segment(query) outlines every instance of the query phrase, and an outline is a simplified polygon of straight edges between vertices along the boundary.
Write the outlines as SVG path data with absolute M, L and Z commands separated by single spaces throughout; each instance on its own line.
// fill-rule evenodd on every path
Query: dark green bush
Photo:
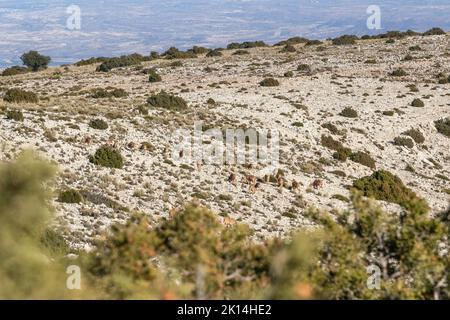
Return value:
M 305 46 L 313 46 L 320 45 L 323 43 L 319 40 L 308 40 L 305 44 Z
M 263 80 L 259 83 L 260 86 L 267 87 L 271 87 L 278 86 L 280 85 L 279 81 L 273 78 L 267 78 Z
M 8 112 L 7 110 L 6 116 L 8 120 L 12 120 L 22 122 L 24 119 L 23 113 L 19 110 L 9 110 Z
M 399 146 L 405 146 L 409 148 L 413 148 L 414 147 L 414 143 L 412 139 L 411 138 L 403 137 L 398 137 L 394 138 L 393 144 Z
M 136 53 L 135 54 L 120 56 L 122 57 L 106 58 L 106 59 L 101 65 L 97 67 L 96 71 L 99 72 L 108 72 L 116 68 L 118 68 L 130 66 L 139 64 L 146 59 L 141 55 Z
M 417 98 L 413 100 L 411 104 L 411 106 L 416 107 L 424 107 L 425 105 L 423 101 L 421 99 Z
M 410 130 L 403 132 L 403 134 L 409 136 L 418 144 L 420 144 L 425 142 L 425 138 L 421 131 L 417 129 L 410 129 Z
M 100 119 L 94 119 L 89 122 L 89 126 L 94 129 L 101 130 L 106 130 L 108 127 L 108 125 L 104 120 Z
M 4 101 L 12 103 L 37 103 L 38 101 L 38 97 L 35 93 L 16 88 L 12 89 L 9 89 L 5 94 L 3 98 Z
M 157 82 L 161 82 L 162 80 L 161 76 L 154 70 L 149 70 L 149 82 L 152 83 Z
M 223 55 L 221 51 L 216 49 L 214 50 L 209 51 L 206 55 L 206 57 L 219 57 Z
M 194 46 L 193 48 L 188 50 L 188 52 L 191 52 L 195 54 L 204 54 L 209 52 L 211 50 L 209 49 L 204 47 Z
M 444 118 L 446 119 L 441 119 L 434 122 L 435 124 L 435 126 L 438 132 L 450 138 L 450 118 Z
M 373 169 L 375 169 L 376 165 L 376 163 L 374 159 L 368 153 L 357 151 L 359 152 L 352 153 L 350 156 L 350 160 Z
M 106 61 L 111 58 L 101 57 L 91 57 L 93 58 L 86 59 L 81 60 L 75 63 L 75 66 L 83 66 L 90 65 L 98 63 L 102 63 Z
M 294 46 L 289 44 L 288 44 L 286 45 L 285 45 L 283 49 L 282 48 L 281 52 L 288 53 L 292 53 L 296 52 L 296 50 Z
M 274 46 L 278 46 L 293 45 L 297 44 L 304 43 L 308 42 L 308 39 L 301 37 L 293 37 L 286 40 L 282 41 L 281 41 L 275 44 Z
M 411 190 L 404 185 L 400 178 L 385 170 L 380 170 L 375 172 L 370 176 L 368 176 L 358 179 L 353 182 L 353 186 L 357 189 L 363 192 L 363 196 L 370 197 L 380 200 L 395 203 L 408 209 L 418 204 L 424 212 L 428 211 L 428 206 L 425 200 L 420 198 Z
M 250 54 L 250 52 L 246 50 L 238 49 L 240 50 L 236 50 L 233 54 L 234 55 L 246 55 Z
M 147 104 L 148 104 L 153 107 L 176 111 L 181 111 L 186 110 L 188 106 L 186 102 L 183 98 L 171 95 L 163 91 L 161 91 L 161 92 L 155 95 L 153 95 L 147 99 Z
M 245 49 L 259 47 L 264 47 L 268 45 L 262 41 L 255 41 L 253 42 L 234 43 L 229 44 L 226 48 L 230 50 L 235 49 Z
M 348 157 L 352 154 L 352 150 L 350 148 L 344 147 L 342 143 L 336 140 L 335 140 L 330 136 L 322 135 L 321 138 L 321 142 L 322 146 L 335 151 L 335 152 L 332 157 L 340 161 L 346 161 Z
M 163 53 L 163 56 L 167 58 L 168 59 L 186 59 L 197 58 L 197 56 L 195 53 L 191 52 L 185 52 L 181 51 L 175 47 L 172 47 L 167 50 L 167 51 Z
M 91 94 L 90 96 L 95 99 L 112 98 L 121 98 L 126 97 L 129 95 L 128 94 L 124 89 L 118 88 L 109 87 L 105 89 L 103 88 L 95 88 L 91 90 Z
M 77 203 L 81 203 L 83 200 L 83 198 L 80 192 L 76 190 L 72 189 L 68 189 L 70 190 L 65 190 L 60 192 L 58 197 L 58 201 L 64 203 L 68 203 L 72 204 Z
M 107 146 L 103 146 L 98 149 L 93 156 L 90 157 L 90 162 L 96 165 L 111 168 L 116 168 L 121 169 L 123 166 L 123 159 L 119 151 L 111 147 Z
M 338 114 L 344 117 L 353 118 L 357 118 L 358 116 L 358 115 L 357 111 L 350 107 L 347 107 L 345 108 Z
M 4 76 L 12 76 L 20 74 L 24 74 L 29 72 L 32 71 L 28 68 L 26 67 L 14 66 L 4 70 L 1 75 Z
M 446 33 L 443 29 L 435 27 L 423 33 L 423 36 L 442 35 L 445 35 Z
M 289 78 L 294 76 L 294 73 L 292 71 L 288 71 L 284 73 L 284 77 L 288 77 Z
M 397 69 L 391 72 L 390 75 L 393 76 L 398 77 L 402 77 L 407 75 L 407 72 L 401 68 Z
M 309 65 L 305 64 L 300 64 L 299 66 L 298 64 L 297 71 L 305 72 L 309 72 L 311 71 L 311 67 Z
M 332 44 L 335 45 L 352 45 L 356 44 L 356 39 L 357 41 L 358 37 L 354 35 L 343 35 L 332 40 Z
M 51 59 L 50 57 L 39 54 L 37 51 L 29 51 L 28 53 L 24 53 L 20 58 L 22 60 L 23 64 L 30 68 L 34 71 L 38 71 L 44 69 L 46 69 Z
M 350 148 L 342 147 L 343 148 L 338 148 L 333 154 L 333 158 L 340 161 L 345 162 L 352 153 L 352 151 Z

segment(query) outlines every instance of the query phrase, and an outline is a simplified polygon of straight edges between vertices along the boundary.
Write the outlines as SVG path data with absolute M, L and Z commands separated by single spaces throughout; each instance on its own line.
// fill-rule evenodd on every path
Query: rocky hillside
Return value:
M 145 212 L 156 221 L 172 214 L 187 202 L 198 201 L 223 217 L 224 223 L 245 222 L 255 230 L 256 237 L 283 236 L 295 228 L 313 226 L 302 214 L 309 206 L 331 210 L 347 208 L 352 186 L 380 200 L 382 204 L 396 211 L 414 197 L 425 199 L 432 215 L 447 208 L 450 198 L 450 34 L 431 36 L 415 36 L 394 40 L 378 39 L 358 40 L 355 44 L 339 45 L 328 42 L 231 49 L 193 55 L 173 55 L 170 59 L 159 57 L 128 66 L 98 71 L 102 62 L 63 66 L 38 72 L 0 77 L 1 112 L 0 123 L 0 159 L 13 159 L 22 149 L 33 149 L 57 164 L 60 172 L 54 198 L 59 218 L 58 224 L 73 247 L 85 248 L 113 222 L 123 222 L 134 212 Z M 205 163 L 177 164 L 171 159 L 174 146 L 173 133 L 180 127 L 193 132 L 195 121 L 202 121 L 205 128 L 252 128 L 278 131 L 280 136 L 280 166 L 263 175 L 263 165 L 209 165 Z

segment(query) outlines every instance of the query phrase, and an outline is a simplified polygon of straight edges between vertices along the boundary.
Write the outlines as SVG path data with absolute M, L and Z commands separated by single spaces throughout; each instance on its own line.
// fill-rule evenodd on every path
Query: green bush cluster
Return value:
M 281 51 L 281 52 L 286 53 L 292 53 L 296 52 L 296 50 L 294 46 L 290 44 L 286 44 Z
M 357 111 L 350 107 L 347 107 L 345 108 L 338 114 L 344 117 L 353 118 L 357 118 L 358 116 L 358 115 Z
M 206 57 L 219 57 L 223 55 L 221 51 L 217 49 L 216 49 L 209 51 L 206 55 Z
M 149 77 L 149 82 L 152 83 L 157 82 L 161 82 L 162 80 L 161 76 L 154 70 L 153 69 L 148 71 L 150 72 L 148 73 Z
M 255 42 L 232 43 L 226 46 L 228 50 L 239 49 L 246 49 L 260 47 L 266 47 L 267 45 L 265 42 L 261 41 L 253 41 Z
M 396 77 L 400 77 L 407 76 L 408 75 L 406 71 L 401 68 L 399 68 L 394 70 L 389 74 L 392 76 Z
M 6 112 L 6 116 L 8 120 L 12 120 L 21 122 L 24 121 L 24 117 L 22 112 L 19 110 L 9 110 Z
M 419 107 L 421 108 L 425 106 L 424 102 L 420 99 L 419 98 L 415 98 L 411 103 L 411 106 L 415 107 Z
M 233 55 L 248 55 L 251 53 L 247 50 L 241 49 L 236 50 L 234 53 L 233 51 Z
M 90 65 L 98 63 L 102 63 L 106 61 L 111 58 L 101 57 L 91 57 L 93 58 L 85 59 L 81 60 L 75 63 L 75 66 L 83 66 Z
M 29 72 L 32 70 L 26 67 L 14 66 L 13 66 L 4 70 L 1 75 L 4 76 L 12 76 L 20 74 L 24 74 Z
M 353 186 L 364 193 L 362 194 L 367 197 L 371 197 L 375 199 L 398 204 L 406 209 L 410 209 L 414 206 L 418 206 L 422 212 L 428 212 L 428 206 L 425 200 L 420 198 L 410 189 L 404 185 L 400 178 L 389 172 L 384 170 L 375 171 L 371 176 L 368 176 L 358 179 L 353 182 Z
M 98 149 L 97 150 L 94 155 L 89 158 L 90 162 L 96 165 L 110 168 L 114 168 L 121 169 L 124 163 L 123 159 L 119 151 L 111 147 L 107 146 L 103 146 Z
M 437 27 L 433 27 L 435 28 L 432 28 L 423 33 L 423 36 L 427 36 L 440 35 L 446 35 L 446 32 L 442 29 Z
M 68 189 L 70 190 L 65 190 L 60 192 L 58 197 L 58 201 L 64 203 L 72 204 L 81 203 L 83 200 L 83 198 L 80 192 L 76 190 L 72 189 Z
M 438 132 L 450 138 L 450 118 L 443 118 L 445 119 L 440 119 L 434 122 L 436 128 Z
M 404 146 L 409 148 L 413 148 L 414 147 L 414 143 L 412 139 L 408 137 L 395 137 L 393 141 L 393 144 L 399 146 Z
M 350 155 L 352 154 L 352 150 L 350 148 L 344 147 L 342 143 L 340 141 L 334 140 L 331 136 L 323 135 L 321 137 L 321 145 L 331 150 L 333 150 L 336 152 L 332 155 L 337 160 L 345 162 Z
M 376 167 L 376 163 L 369 153 L 358 151 L 359 152 L 352 153 L 350 156 L 350 160 L 370 168 L 373 169 L 377 168 Z
M 173 59 L 186 59 L 197 58 L 197 55 L 193 52 L 187 52 L 181 51 L 175 47 L 171 47 L 161 55 L 163 56 L 170 60 Z
M 352 45 L 356 44 L 356 40 L 358 40 L 358 37 L 354 35 L 343 35 L 341 36 L 336 38 L 332 40 L 332 44 L 335 45 Z
M 186 102 L 183 98 L 169 94 L 163 91 L 161 91 L 161 92 L 155 95 L 150 96 L 147 100 L 147 104 L 155 108 L 160 108 L 175 111 L 182 111 L 187 110 L 188 106 Z
M 417 129 L 412 128 L 402 133 L 403 134 L 411 137 L 417 144 L 421 144 L 425 142 L 425 138 L 421 131 Z
M 306 72 L 311 72 L 311 67 L 309 65 L 305 64 L 299 64 L 297 67 L 297 71 Z
M 99 72 L 108 72 L 116 68 L 120 68 L 139 64 L 143 61 L 145 61 L 145 59 L 142 55 L 135 53 L 134 54 L 128 55 L 124 55 L 120 57 L 107 58 L 97 67 L 96 71 Z
M 279 81 L 273 78 L 267 78 L 263 80 L 259 83 L 260 86 L 267 87 L 273 87 L 278 86 L 280 85 Z
M 129 95 L 128 94 L 124 89 L 120 88 L 106 87 L 108 88 L 95 88 L 90 91 L 90 97 L 95 99 L 114 98 L 121 98 L 126 97 Z
M 97 119 L 92 119 L 89 123 L 89 127 L 93 128 L 94 129 L 100 130 L 104 130 L 108 129 L 108 125 L 106 121 L 102 120 L 103 119 L 95 118 Z
M 36 103 L 39 101 L 38 97 L 35 93 L 21 89 L 17 88 L 15 88 L 7 90 L 3 98 L 4 101 L 12 103 Z

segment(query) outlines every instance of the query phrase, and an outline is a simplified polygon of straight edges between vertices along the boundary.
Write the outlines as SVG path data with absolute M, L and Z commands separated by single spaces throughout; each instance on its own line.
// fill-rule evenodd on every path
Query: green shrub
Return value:
M 239 49 L 247 49 L 249 48 L 264 47 L 268 45 L 262 41 L 255 41 L 253 42 L 234 43 L 229 44 L 227 47 L 228 50 Z
M 124 55 L 120 57 L 108 58 L 99 66 L 97 67 L 96 71 L 99 72 L 108 72 L 116 68 L 118 68 L 130 66 L 140 64 L 143 60 L 144 62 L 144 58 L 142 55 L 138 54 L 134 54 L 128 55 Z
M 172 47 L 162 54 L 162 55 L 168 59 L 186 59 L 197 58 L 197 56 L 195 53 L 191 52 L 185 52 L 181 51 L 175 47 Z
M 422 48 L 418 45 L 413 46 L 409 47 L 409 49 L 407 50 L 412 51 L 422 51 Z
M 219 57 L 223 55 L 221 51 L 217 49 L 216 49 L 209 51 L 206 55 L 206 57 Z
M 345 133 L 343 131 L 338 129 L 336 125 L 335 125 L 330 122 L 329 122 L 321 125 L 321 127 L 328 129 L 331 133 L 337 135 L 341 135 Z
M 216 101 L 214 99 L 210 98 L 208 98 L 207 103 L 207 104 L 212 105 L 216 105 Z
M 294 76 L 294 73 L 292 71 L 288 71 L 284 73 L 284 77 L 286 77 L 290 78 Z
M 128 93 L 124 90 L 125 89 L 108 87 L 109 88 L 103 89 L 105 88 L 95 88 L 91 90 L 91 94 L 90 97 L 96 99 L 113 98 L 119 98 L 128 97 Z
M 388 111 L 383 111 L 382 114 L 386 116 L 394 116 L 395 112 L 392 110 L 386 110 Z
M 149 82 L 152 83 L 157 82 L 161 82 L 162 80 L 161 76 L 154 70 L 149 70 Z
M 353 182 L 353 186 L 357 189 L 363 192 L 363 196 L 370 197 L 380 200 L 395 203 L 408 209 L 415 205 L 419 205 L 425 212 L 429 210 L 425 200 L 420 198 L 411 190 L 404 185 L 400 178 L 385 170 L 380 170 L 375 172 L 370 176 L 368 176 L 358 179 Z
M 278 86 L 280 85 L 279 81 L 273 78 L 267 78 L 263 80 L 259 83 L 260 86 L 267 87 L 271 87 Z
M 37 103 L 38 101 L 38 97 L 35 93 L 16 88 L 12 89 L 9 89 L 5 94 L 3 98 L 4 101 L 12 103 Z
M 186 102 L 183 98 L 171 95 L 163 91 L 161 91 L 161 92 L 155 95 L 153 95 L 147 99 L 147 104 L 155 108 L 160 108 L 175 111 L 181 111 L 186 110 L 188 106 Z
M 332 44 L 335 45 L 352 45 L 356 44 L 356 39 L 357 41 L 358 37 L 354 35 L 343 35 L 332 40 Z
M 357 118 L 358 116 L 358 115 L 357 111 L 350 107 L 347 107 L 345 108 L 338 114 L 344 117 L 353 118 Z
M 421 99 L 417 98 L 413 100 L 411 104 L 411 106 L 416 107 L 424 107 L 425 105 L 423 101 Z
M 288 45 L 285 45 L 281 51 L 281 52 L 286 53 L 292 53 L 296 52 L 296 50 L 294 46 L 290 44 L 286 44 Z
M 414 143 L 412 139 L 405 137 L 397 137 L 393 139 L 393 144 L 399 146 L 404 146 L 409 148 L 413 148 L 414 147 Z
M 434 122 L 436 128 L 438 132 L 450 138 L 450 118 L 444 118 L 446 119 L 441 119 Z
M 24 74 L 30 72 L 30 69 L 26 67 L 14 66 L 4 70 L 1 75 L 4 76 L 12 76 L 20 74 Z
M 34 71 L 38 71 L 44 69 L 46 69 L 51 59 L 50 57 L 39 54 L 37 51 L 29 51 L 28 53 L 24 53 L 20 58 L 22 60 L 23 64 L 30 68 Z
M 100 119 L 94 119 L 89 122 L 89 126 L 94 129 L 101 130 L 106 130 L 108 127 L 108 125 L 104 120 Z
M 403 132 L 403 134 L 409 136 L 418 144 L 420 144 L 425 142 L 425 138 L 421 131 L 417 129 L 410 129 L 410 130 Z
M 445 35 L 446 33 L 443 29 L 435 27 L 423 33 L 423 36 L 442 35 Z
M 194 46 L 193 47 L 193 48 L 188 50 L 188 52 L 191 52 L 195 54 L 204 54 L 209 52 L 211 50 L 209 49 L 204 47 Z
M 103 146 L 98 149 L 93 156 L 90 157 L 90 162 L 96 165 L 111 168 L 116 168 L 121 169 L 123 166 L 123 159 L 119 151 L 111 147 L 107 146 Z
M 60 192 L 58 197 L 58 201 L 63 203 L 67 203 L 71 204 L 80 203 L 83 201 L 83 198 L 80 192 L 76 190 L 72 189 L 68 189 L 70 190 L 65 190 Z
M 234 55 L 246 55 L 250 54 L 250 52 L 246 50 L 238 49 L 240 50 L 236 50 L 233 54 Z
M 319 40 L 308 40 L 305 44 L 305 46 L 315 46 L 320 45 L 323 43 Z
M 352 153 L 350 156 L 350 160 L 352 161 L 368 167 L 372 169 L 375 169 L 376 167 L 376 163 L 374 159 L 368 153 L 359 151 L 359 152 Z
M 281 41 L 273 45 L 275 46 L 279 46 L 292 45 L 304 43 L 308 42 L 308 39 L 301 37 L 295 36 L 297 37 L 293 37 L 286 40 Z
M 8 120 L 12 120 L 22 122 L 24 119 L 23 113 L 19 110 L 8 110 L 6 114 L 6 116 Z
M 352 151 L 350 148 L 342 147 L 343 148 L 338 148 L 333 154 L 333 158 L 340 161 L 345 162 L 352 153 Z
M 406 76 L 408 75 L 406 71 L 401 68 L 397 69 L 396 69 L 391 72 L 390 75 L 396 77 L 401 77 Z
M 75 63 L 75 66 L 83 66 L 90 65 L 98 63 L 102 63 L 106 61 L 111 58 L 101 57 L 91 57 L 93 58 L 85 59 L 81 60 Z
M 329 149 L 336 151 L 333 155 L 333 159 L 334 158 L 340 161 L 346 161 L 348 157 L 352 154 L 352 150 L 349 148 L 344 147 L 341 142 L 335 140 L 330 136 L 322 135 L 321 138 L 321 145 Z
M 299 66 L 298 64 L 297 71 L 306 72 L 311 72 L 311 67 L 309 65 L 305 64 L 300 64 Z

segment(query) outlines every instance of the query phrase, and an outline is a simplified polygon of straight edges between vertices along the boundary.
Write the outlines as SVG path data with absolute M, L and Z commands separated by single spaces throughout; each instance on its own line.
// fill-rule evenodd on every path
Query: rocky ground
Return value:
M 74 247 L 86 247 L 113 222 L 124 222 L 134 211 L 150 215 L 156 221 L 193 199 L 211 208 L 228 221 L 243 221 L 253 228 L 257 237 L 282 236 L 294 228 L 311 225 L 301 214 L 311 206 L 331 210 L 348 208 L 349 187 L 355 179 L 372 174 L 373 169 L 349 160 L 342 162 L 333 158 L 333 151 L 323 146 L 321 140 L 322 135 L 329 135 L 354 151 L 363 151 L 370 154 L 376 162 L 376 169 L 386 169 L 401 178 L 404 183 L 427 201 L 433 214 L 447 208 L 450 198 L 450 139 L 437 132 L 433 121 L 450 116 L 450 84 L 438 83 L 439 75 L 450 75 L 450 35 L 445 36 L 411 37 L 388 44 L 384 39 L 359 41 L 356 45 L 334 46 L 326 42 L 318 46 L 295 45 L 297 52 L 283 53 L 280 47 L 249 48 L 247 55 L 234 55 L 234 50 L 223 51 L 223 57 L 203 57 L 182 60 L 182 66 L 173 65 L 173 61 L 158 59 L 105 73 L 95 71 L 96 65 L 52 68 L 36 73 L 0 78 L 0 96 L 9 88 L 20 88 L 37 93 L 41 99 L 35 104 L 0 103 L 1 110 L 21 109 L 24 116 L 23 122 L 0 118 L 0 159 L 12 159 L 22 149 L 34 149 L 58 165 L 60 173 L 56 190 L 71 188 L 82 191 L 85 201 L 78 204 L 61 203 L 55 200 L 59 226 L 64 227 L 67 238 Z M 193 131 L 193 122 L 202 120 L 206 127 L 270 129 L 279 131 L 281 148 L 279 169 L 283 170 L 287 186 L 280 188 L 275 182 L 262 183 L 254 194 L 240 178 L 250 175 L 260 176 L 261 166 L 176 164 L 171 160 L 172 134 L 176 129 L 183 128 Z M 141 112 L 147 97 L 162 90 L 186 99 L 189 110 L 177 112 L 150 108 L 147 115 Z M 89 156 L 105 143 L 114 144 L 126 160 L 123 169 L 100 168 L 89 162 Z M 409 147 L 396 145 L 392 141 L 409 129 L 418 129 L 424 136 L 426 141 Z M 120 98 L 93 98 L 90 89 L 108 87 L 125 89 L 129 96 Z M 162 78 L 162 82 L 150 83 L 143 70 L 154 67 Z M 104 119 L 110 126 L 105 131 L 89 128 L 89 122 L 96 118 Z M 280 86 L 264 87 L 258 84 L 268 76 L 278 79 Z M 346 106 L 358 111 L 355 119 L 339 115 Z M 406 71 L 406 76 L 396 77 L 389 73 L 399 68 Z M 410 104 L 416 97 L 424 101 L 424 107 L 414 107 Z M 301 184 L 298 192 L 288 189 L 294 179 Z M 237 177 L 237 184 L 231 183 L 227 180 L 233 171 Z M 311 184 L 319 179 L 323 185 L 315 190 Z M 299 64 L 305 64 L 310 67 L 298 70 Z M 394 210 L 397 205 L 382 203 Z M 283 76 L 292 70 L 292 77 Z M 413 60 L 403 59 L 410 54 Z

